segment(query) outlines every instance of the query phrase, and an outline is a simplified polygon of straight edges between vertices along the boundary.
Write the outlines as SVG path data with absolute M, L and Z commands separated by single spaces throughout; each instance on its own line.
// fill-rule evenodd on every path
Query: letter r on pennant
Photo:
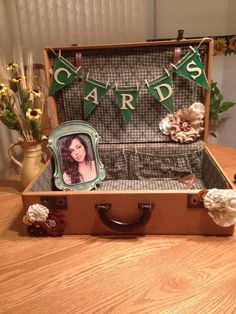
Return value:
M 128 108 L 126 107 L 129 107 L 129 109 L 133 110 L 135 109 L 132 105 L 131 103 L 133 99 L 133 96 L 130 94 L 120 94 L 122 98 L 122 104 L 121 109 L 124 110 L 122 109 L 127 110 Z

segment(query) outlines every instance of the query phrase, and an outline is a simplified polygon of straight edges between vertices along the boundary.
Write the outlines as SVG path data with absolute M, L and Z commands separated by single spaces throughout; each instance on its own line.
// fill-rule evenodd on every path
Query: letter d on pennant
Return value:
M 172 87 L 168 84 L 161 84 L 155 87 L 154 88 L 159 96 L 160 102 L 162 102 L 169 98 L 173 93 Z M 163 95 L 166 94 L 165 96 Z M 166 93 L 167 91 L 167 95 Z
M 149 93 L 153 95 L 165 108 L 171 112 L 175 111 L 174 110 L 173 105 L 173 98 L 172 96 L 173 92 L 173 88 L 172 75 L 166 69 L 166 73 L 164 75 L 160 76 L 147 84 L 147 81 L 145 87 L 148 89 Z

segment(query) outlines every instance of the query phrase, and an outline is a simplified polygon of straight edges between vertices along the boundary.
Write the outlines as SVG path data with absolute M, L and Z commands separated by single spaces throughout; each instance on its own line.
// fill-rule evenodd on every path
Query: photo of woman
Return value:
M 70 185 L 87 182 L 94 180 L 97 176 L 96 167 L 94 159 L 93 152 L 91 146 L 91 142 L 89 136 L 85 134 L 76 134 L 68 136 L 61 139 L 60 144 L 60 151 L 62 167 L 62 174 L 64 182 L 68 185 Z

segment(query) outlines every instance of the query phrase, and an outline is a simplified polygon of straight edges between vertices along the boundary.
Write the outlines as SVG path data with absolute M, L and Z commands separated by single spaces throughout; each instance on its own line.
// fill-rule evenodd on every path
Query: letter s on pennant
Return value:
M 192 79 L 194 80 L 199 77 L 202 73 L 202 70 L 198 67 L 191 67 L 193 66 L 191 65 L 196 66 L 196 64 L 193 60 L 189 63 L 188 63 L 186 68 L 188 72 L 197 72 L 197 74 L 195 75 L 191 74 Z

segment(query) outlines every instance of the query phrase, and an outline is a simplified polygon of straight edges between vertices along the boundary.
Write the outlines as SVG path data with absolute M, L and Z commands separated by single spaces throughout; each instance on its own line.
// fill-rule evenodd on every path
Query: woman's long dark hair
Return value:
M 81 176 L 78 170 L 78 162 L 77 162 L 71 157 L 71 153 L 69 149 L 69 147 L 74 139 L 78 139 L 84 148 L 86 153 L 85 158 L 86 161 L 91 161 L 91 158 L 88 152 L 88 148 L 86 143 L 84 139 L 78 135 L 73 135 L 69 137 L 61 144 L 61 147 L 60 152 L 61 150 L 62 170 L 63 172 L 67 172 L 65 173 L 70 176 L 72 185 L 73 184 L 78 183 L 81 181 Z

